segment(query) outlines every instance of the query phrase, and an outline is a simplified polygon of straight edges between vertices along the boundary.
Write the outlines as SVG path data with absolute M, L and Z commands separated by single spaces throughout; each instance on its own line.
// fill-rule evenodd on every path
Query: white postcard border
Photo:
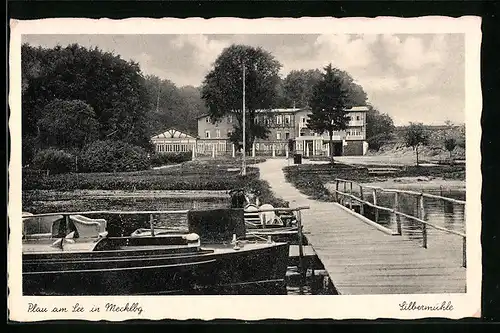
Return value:
M 271 18 L 252 20 L 227 18 L 207 19 L 153 19 L 139 18 L 120 20 L 101 19 L 97 20 L 76 18 L 23 21 L 11 20 L 10 63 L 10 112 L 11 159 L 9 165 L 9 194 L 8 211 L 10 231 L 8 249 L 8 283 L 9 291 L 8 304 L 11 320 L 24 322 L 54 319 L 75 319 L 120 321 L 130 319 L 212 319 L 225 318 L 249 320 L 269 319 L 304 319 L 308 318 L 361 319 L 393 318 L 406 319 L 433 317 L 459 318 L 480 316 L 481 298 L 481 208 L 480 195 L 482 178 L 480 168 L 481 155 L 480 150 L 482 98 L 480 80 L 480 45 L 481 41 L 480 18 L 474 17 L 453 18 L 433 16 L 407 19 L 383 17 L 375 18 L 313 18 L 285 19 Z M 361 33 L 379 34 L 388 33 L 466 33 L 466 177 L 467 197 L 466 214 L 467 246 L 467 294 L 457 294 L 333 296 L 318 295 L 300 296 L 152 296 L 143 297 L 127 296 L 101 297 L 28 297 L 21 294 L 21 128 L 21 67 L 20 60 L 21 38 L 23 34 L 136 34 L 228 34 L 228 30 L 232 34 L 250 33 L 254 34 Z M 399 304 L 405 301 L 428 306 L 450 301 L 454 309 L 447 311 L 401 311 Z M 104 312 L 106 302 L 123 306 L 127 303 L 137 302 L 142 311 L 126 312 Z M 27 313 L 29 302 L 52 311 L 54 307 L 68 307 L 69 313 Z M 82 312 L 70 312 L 76 303 L 86 309 Z M 94 306 L 100 306 L 101 312 L 88 312 Z

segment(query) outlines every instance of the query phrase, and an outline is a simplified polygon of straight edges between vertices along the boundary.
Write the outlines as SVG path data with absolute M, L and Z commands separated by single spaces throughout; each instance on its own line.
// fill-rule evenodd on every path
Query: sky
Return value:
M 465 123 L 465 42 L 463 34 L 449 34 L 363 35 L 341 34 L 336 35 L 298 34 L 193 35 L 186 34 L 178 35 L 59 35 L 24 35 L 22 41 L 34 46 L 51 47 L 76 43 L 86 47 L 96 46 L 105 51 L 111 51 L 125 59 L 139 62 L 143 74 L 152 74 L 175 83 L 178 87 L 187 85 L 200 86 L 205 76 L 213 67 L 213 63 L 223 49 L 235 43 L 261 47 L 270 52 L 282 65 L 280 74 L 284 77 L 292 70 L 324 68 L 329 62 L 335 67 L 349 72 L 356 82 L 362 85 L 368 96 L 368 102 L 381 112 L 389 114 L 396 125 L 404 125 L 410 122 L 422 122 L 426 124 L 442 124 L 446 121 Z

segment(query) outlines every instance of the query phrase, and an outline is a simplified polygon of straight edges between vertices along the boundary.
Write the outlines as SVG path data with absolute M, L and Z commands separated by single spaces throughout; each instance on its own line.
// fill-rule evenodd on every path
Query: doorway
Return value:
M 333 142 L 333 156 L 342 156 L 343 152 L 343 147 L 342 142 Z

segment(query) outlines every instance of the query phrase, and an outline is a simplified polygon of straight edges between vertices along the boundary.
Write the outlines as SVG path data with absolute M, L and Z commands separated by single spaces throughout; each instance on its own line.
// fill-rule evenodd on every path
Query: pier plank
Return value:
M 366 223 L 337 204 L 329 202 L 319 202 L 306 197 L 285 180 L 282 170 L 287 160 L 271 159 L 258 165 L 261 177 L 268 182 L 276 195 L 290 202 L 290 206 L 307 206 L 311 208 L 302 212 L 303 225 L 309 241 L 324 266 L 337 290 L 340 294 L 353 295 L 380 294 L 448 293 L 464 293 L 466 285 L 466 269 L 461 267 L 462 255 L 460 240 L 450 242 L 449 249 L 433 248 L 431 234 L 429 234 L 429 245 L 427 249 L 421 247 L 421 240 L 411 239 L 407 235 L 401 236 L 388 235 Z

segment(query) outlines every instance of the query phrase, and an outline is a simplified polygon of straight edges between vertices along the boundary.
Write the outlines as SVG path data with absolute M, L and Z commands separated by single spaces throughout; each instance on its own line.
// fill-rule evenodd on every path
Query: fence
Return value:
M 394 215 L 396 222 L 397 234 L 402 236 L 401 216 L 420 223 L 422 227 L 422 247 L 427 248 L 427 227 L 431 227 L 437 230 L 462 237 L 462 266 L 466 268 L 466 234 L 456 231 L 447 229 L 424 220 L 425 213 L 424 206 L 424 198 L 433 198 L 463 205 L 467 203 L 464 201 L 432 194 L 406 190 L 388 189 L 374 186 L 362 185 L 353 181 L 336 178 L 335 181 L 334 198 L 336 202 L 340 202 L 347 198 L 347 204 L 352 211 L 353 205 L 353 201 L 360 202 L 360 214 L 364 215 L 365 205 L 374 208 L 375 212 L 375 222 L 378 223 L 379 217 L 379 210 L 386 211 Z M 400 211 L 399 198 L 399 194 L 406 194 L 418 197 L 418 216 L 413 216 Z M 384 207 L 377 204 L 377 192 L 383 192 L 394 193 L 394 204 L 395 208 Z M 372 191 L 373 197 L 373 203 L 364 199 L 364 189 L 368 189 Z M 359 197 L 353 195 L 353 183 L 359 187 Z M 343 191 L 339 191 L 339 186 L 342 182 L 343 186 Z

